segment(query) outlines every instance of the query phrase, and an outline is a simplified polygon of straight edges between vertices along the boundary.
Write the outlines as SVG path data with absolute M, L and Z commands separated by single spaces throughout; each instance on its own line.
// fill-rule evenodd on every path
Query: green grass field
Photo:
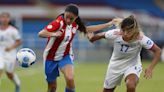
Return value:
M 76 92 L 102 92 L 103 84 L 103 82 L 108 64 L 106 63 L 101 64 L 101 63 L 79 63 L 75 63 L 75 76 L 76 88 Z M 46 92 L 47 87 L 46 86 L 46 81 L 44 80 L 44 76 L 43 69 L 41 64 L 36 64 L 30 68 L 25 69 L 20 67 L 17 68 L 16 71 L 19 76 L 21 80 L 21 92 Z M 164 92 L 164 63 L 159 63 L 155 69 L 154 72 L 153 78 L 147 80 L 143 78 L 143 72 L 141 76 L 140 82 L 137 88 L 137 92 Z M 14 92 L 14 86 L 12 82 L 3 74 L 0 87 L 0 92 Z M 63 78 L 62 73 L 60 78 L 58 78 L 58 87 L 57 92 L 64 92 L 65 83 Z M 124 81 L 123 80 L 121 86 L 118 86 L 115 92 L 127 92 L 125 91 L 126 89 L 124 83 Z M 150 62 L 144 62 L 143 65 L 143 69 L 147 66 Z

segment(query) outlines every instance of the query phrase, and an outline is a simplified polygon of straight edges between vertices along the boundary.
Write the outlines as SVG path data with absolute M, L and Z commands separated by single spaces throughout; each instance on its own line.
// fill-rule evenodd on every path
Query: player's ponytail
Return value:
M 74 21 L 78 24 L 79 28 L 78 27 L 79 31 L 84 33 L 85 35 L 86 33 L 86 28 L 80 17 L 78 16 L 76 20 Z

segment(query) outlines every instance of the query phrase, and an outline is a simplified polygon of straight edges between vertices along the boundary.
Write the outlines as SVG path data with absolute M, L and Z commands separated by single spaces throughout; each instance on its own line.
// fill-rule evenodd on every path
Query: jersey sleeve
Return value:
M 109 31 L 105 32 L 105 38 L 108 39 L 115 39 L 119 34 L 119 29 L 113 29 L 111 30 L 107 30 Z
M 146 49 L 151 49 L 154 44 L 154 43 L 151 39 L 146 36 L 143 36 L 142 40 L 141 41 L 142 48 L 143 47 Z
M 50 32 L 52 32 L 57 31 L 60 27 L 60 19 L 59 18 L 55 20 L 49 24 L 43 29 L 45 29 Z
M 21 37 L 18 30 L 14 29 L 16 30 L 13 30 L 13 38 L 14 40 L 18 40 L 22 38 Z

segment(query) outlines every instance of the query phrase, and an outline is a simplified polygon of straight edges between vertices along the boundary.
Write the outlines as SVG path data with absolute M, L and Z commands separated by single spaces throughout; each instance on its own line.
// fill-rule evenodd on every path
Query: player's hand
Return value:
M 4 50 L 8 52 L 12 50 L 12 48 L 10 47 L 8 47 Z
M 60 37 L 61 36 L 63 32 L 59 31 L 52 34 L 54 35 L 51 36 L 56 37 Z
M 114 18 L 112 21 L 113 24 L 118 25 L 121 23 L 123 19 L 121 18 Z
M 148 79 L 152 78 L 153 69 L 148 67 L 148 68 L 145 69 L 145 72 L 144 76 L 147 80 Z

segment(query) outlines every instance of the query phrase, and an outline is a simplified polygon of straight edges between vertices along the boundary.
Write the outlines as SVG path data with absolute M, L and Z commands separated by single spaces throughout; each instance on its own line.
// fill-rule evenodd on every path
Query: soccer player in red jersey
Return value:
M 99 30 L 106 28 L 111 25 L 111 22 L 92 26 L 85 27 L 80 18 L 79 15 L 78 7 L 76 5 L 72 4 L 71 4 L 67 6 L 64 13 L 58 16 L 54 21 L 49 24 L 42 30 L 37 34 L 41 37 L 49 38 L 45 49 L 43 55 L 45 65 L 45 69 L 46 79 L 48 83 L 48 92 L 55 92 L 57 85 L 56 80 L 59 75 L 59 70 L 64 74 L 65 82 L 66 80 L 66 85 L 65 92 L 75 92 L 74 76 L 73 57 L 72 44 L 71 44 L 76 32 L 79 31 L 85 33 L 86 33 L 86 30 L 92 31 Z

